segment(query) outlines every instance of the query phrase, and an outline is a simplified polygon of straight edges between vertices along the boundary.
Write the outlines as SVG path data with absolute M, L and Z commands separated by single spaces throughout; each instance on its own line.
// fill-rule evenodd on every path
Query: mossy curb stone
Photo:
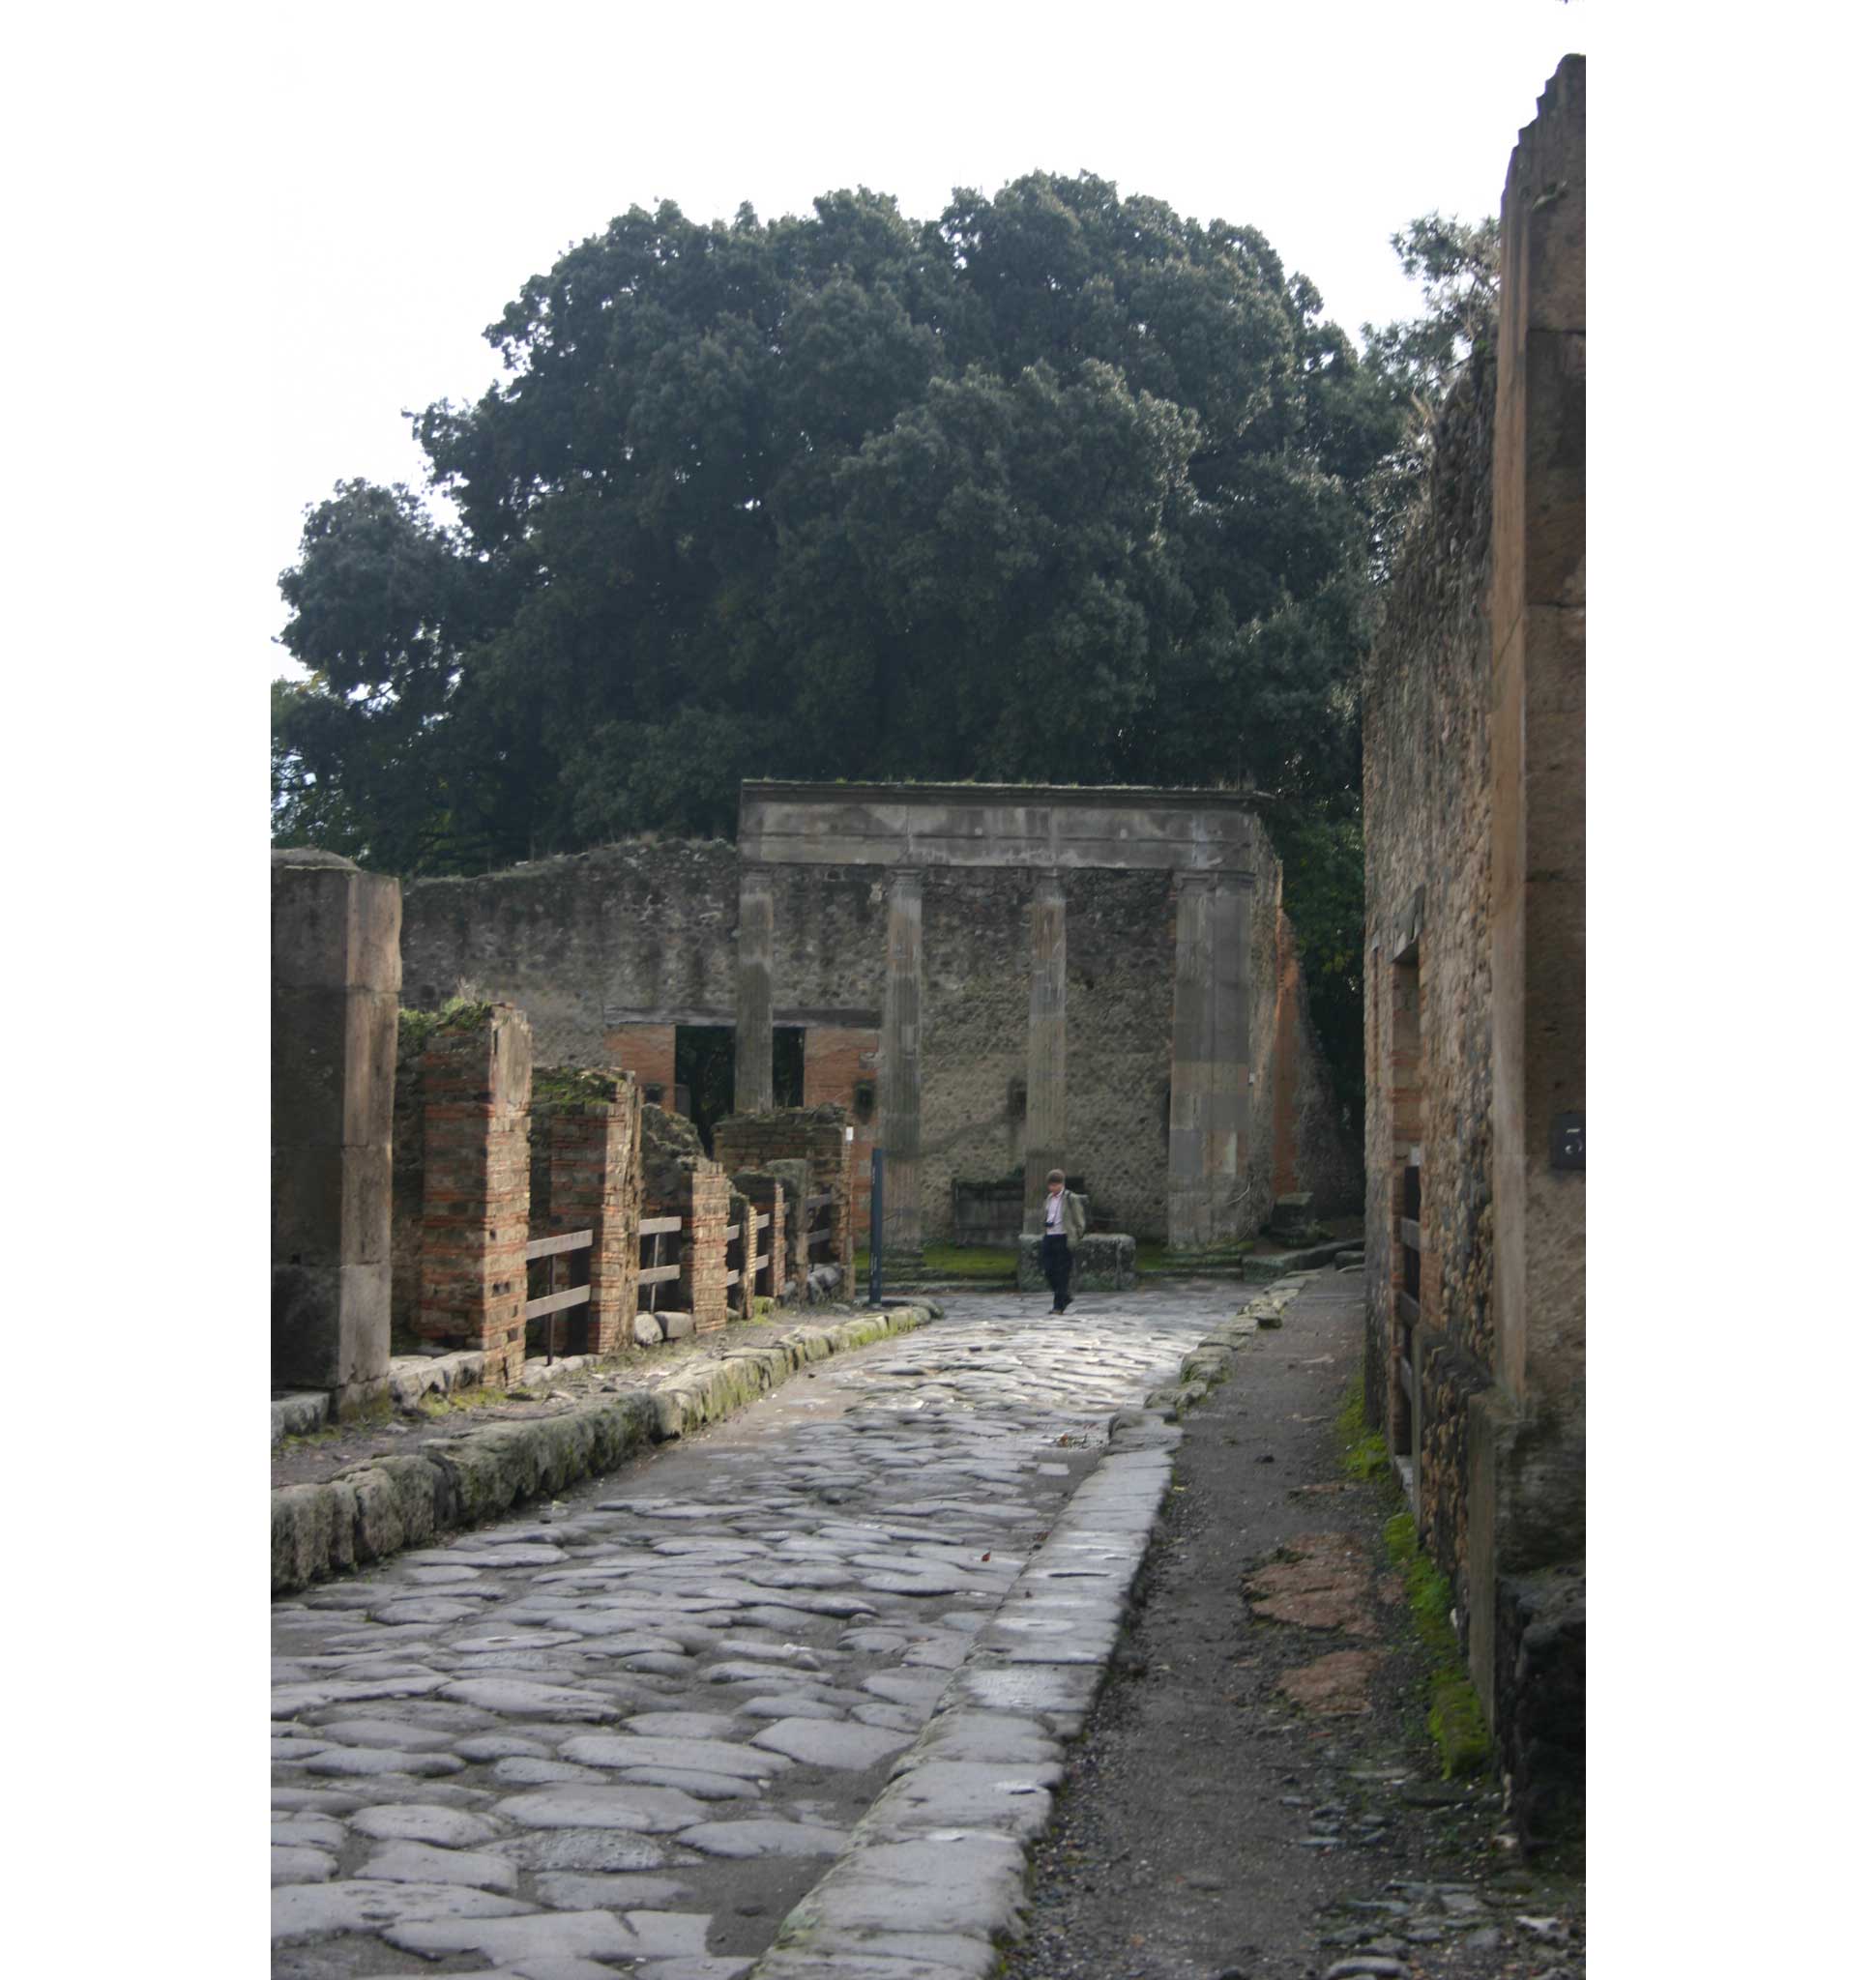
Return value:
M 636 1451 L 720 1420 L 787 1380 L 803 1366 L 930 1324 L 943 1310 L 927 1299 L 819 1325 L 802 1325 L 770 1346 L 740 1349 L 680 1368 L 649 1388 L 610 1396 L 537 1421 L 508 1421 L 484 1425 L 437 1441 L 421 1454 L 371 1459 L 323 1483 L 279 1487 L 271 1494 L 271 1589 L 276 1596 L 434 1540 L 453 1530 L 498 1518 L 518 1504 L 611 1470 Z

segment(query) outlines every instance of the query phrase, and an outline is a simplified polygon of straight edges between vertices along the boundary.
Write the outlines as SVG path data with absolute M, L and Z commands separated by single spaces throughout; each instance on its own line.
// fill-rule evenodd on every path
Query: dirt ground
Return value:
M 1188 1416 L 1172 1496 L 1150 1552 L 1135 1614 L 1036 1864 L 1032 1934 L 1010 1957 L 1010 1980 L 1343 1980 L 1426 1975 L 1426 1980 L 1578 1980 L 1584 1969 L 1582 1852 L 1529 1866 L 1505 1834 L 1496 1777 L 1448 1783 L 1425 1721 L 1427 1661 L 1381 1529 L 1404 1502 L 1392 1483 L 1353 1483 L 1343 1469 L 1335 1416 L 1361 1366 L 1361 1276 L 1324 1272 L 1286 1309 L 1282 1330 L 1261 1333 L 1208 1401 Z

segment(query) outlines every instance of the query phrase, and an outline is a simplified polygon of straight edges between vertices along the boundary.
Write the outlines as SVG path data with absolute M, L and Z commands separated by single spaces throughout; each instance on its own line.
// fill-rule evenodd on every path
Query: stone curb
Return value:
M 1028 1848 L 1049 1825 L 1066 1743 L 1080 1734 L 1102 1684 L 1172 1472 L 1181 1428 L 1131 1410 L 1115 1415 L 1109 1448 L 1024 1568 L 939 1699 L 933 1714 L 831 1869 L 784 1919 L 773 1946 L 753 1965 L 747 1980 L 986 1980 L 1002 1966 L 1001 1946 L 1021 1935 L 1027 1904 Z M 1188 1365 L 1216 1350 L 1220 1376 L 1234 1348 L 1255 1335 L 1252 1322 L 1228 1326 L 1187 1357 Z
M 431 1443 L 420 1454 L 370 1459 L 322 1483 L 275 1488 L 271 1507 L 272 1591 L 276 1596 L 434 1540 L 443 1534 L 498 1517 L 518 1503 L 609 1470 L 638 1450 L 718 1421 L 784 1382 L 804 1365 L 926 1325 L 943 1314 L 933 1301 L 922 1299 L 823 1325 L 801 1325 L 769 1346 L 733 1348 L 719 1357 L 692 1361 L 648 1387 L 608 1397 L 538 1421 L 506 1421 L 481 1426 Z

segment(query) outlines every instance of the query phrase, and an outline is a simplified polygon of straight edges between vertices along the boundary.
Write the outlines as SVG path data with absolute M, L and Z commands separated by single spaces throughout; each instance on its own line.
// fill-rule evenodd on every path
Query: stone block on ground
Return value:
M 1136 1239 L 1127 1234 L 1089 1234 L 1071 1251 L 1070 1296 L 1086 1291 L 1129 1291 L 1135 1286 Z M 1018 1291 L 1037 1291 L 1046 1289 L 1048 1282 L 1041 1264 L 1041 1236 L 1027 1233 L 1018 1239 L 1017 1279 Z

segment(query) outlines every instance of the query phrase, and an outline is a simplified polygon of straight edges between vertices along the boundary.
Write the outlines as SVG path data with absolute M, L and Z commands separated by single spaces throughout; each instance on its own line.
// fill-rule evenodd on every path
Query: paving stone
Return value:
M 532 1887 L 539 1901 L 555 1909 L 603 1909 L 617 1911 L 637 1908 L 662 1908 L 675 1907 L 692 1895 L 691 1887 L 679 1879 L 641 1875 L 553 1871 L 537 1874 Z
M 530 1908 L 516 1900 L 456 1884 L 406 1883 L 350 1878 L 331 1882 L 284 1885 L 273 1891 L 271 1933 L 276 1943 L 340 1932 L 381 1931 L 410 1921 L 452 1921 L 465 1924 L 514 1917 Z
M 316 1775 L 368 1777 L 395 1774 L 415 1778 L 445 1776 L 464 1771 L 464 1762 L 451 1754 L 412 1753 L 373 1746 L 331 1746 L 302 1762 L 305 1772 Z
M 711 1821 L 678 1833 L 677 1842 L 710 1856 L 733 1858 L 767 1856 L 835 1856 L 845 1848 L 848 1838 L 845 1830 L 806 1823 L 771 1820 Z
M 308 1811 L 343 1815 L 366 1805 L 366 1797 L 351 1791 L 307 1789 L 276 1786 L 270 1793 L 271 1808 L 278 1812 Z
M 507 1786 L 538 1786 L 561 1783 L 602 1781 L 607 1777 L 596 1769 L 559 1761 L 523 1755 L 499 1759 L 491 1769 L 491 1778 Z
M 622 1722 L 635 1733 L 683 1739 L 725 1739 L 737 1730 L 738 1720 L 729 1714 L 677 1710 L 666 1712 L 648 1712 L 634 1715 Z
M 847 1708 L 812 1695 L 791 1693 L 748 1699 L 738 1708 L 740 1717 L 775 1720 L 783 1720 L 795 1717 L 817 1719 L 824 1721 L 843 1721 L 849 1716 Z
M 705 1805 L 679 1791 L 666 1789 L 608 1784 L 603 1786 L 577 1785 L 542 1788 L 499 1801 L 495 1812 L 504 1820 L 527 1828 L 618 1828 L 652 1834 L 667 1833 L 706 1820 Z
M 807 1765 L 861 1770 L 876 1765 L 910 1743 L 907 1735 L 887 1730 L 852 1724 L 834 1724 L 816 1719 L 794 1717 L 777 1722 L 754 1735 L 751 1743 L 781 1753 Z
M 271 1880 L 274 1885 L 322 1882 L 333 1878 L 337 1860 L 324 1850 L 312 1847 L 277 1842 L 271 1848 Z
M 457 1680 L 443 1687 L 442 1696 L 499 1714 L 535 1716 L 549 1720 L 570 1720 L 601 1723 L 620 1716 L 615 1702 L 601 1693 L 511 1678 L 491 1677 Z
M 395 1841 L 375 1850 L 358 1872 L 358 1878 L 398 1881 L 471 1885 L 512 1894 L 518 1889 L 518 1871 L 513 1861 L 498 1854 L 439 1848 L 418 1842 Z
M 378 1840 L 407 1840 L 450 1848 L 467 1848 L 494 1841 L 501 1833 L 497 1825 L 486 1818 L 455 1808 L 430 1803 L 392 1803 L 360 1809 L 349 1820 L 354 1832 Z
M 564 1829 L 531 1832 L 506 1840 L 500 1849 L 523 1867 L 537 1871 L 576 1871 L 598 1873 L 630 1873 L 663 1869 L 670 1861 L 669 1848 L 648 1836 L 620 1830 Z
M 492 1961 L 525 1961 L 544 1955 L 574 1956 L 603 1961 L 704 1953 L 709 1916 L 646 1910 L 616 1914 L 606 1909 L 544 1912 L 523 1918 L 461 1917 L 394 1926 L 382 1934 L 392 1944 L 418 1953 L 476 1952 Z
M 919 1707 L 927 1711 L 933 1706 L 949 1681 L 949 1673 L 923 1674 L 899 1672 L 878 1674 L 864 1679 L 863 1688 L 890 1703 Z
M 787 1762 L 748 1744 L 710 1738 L 669 1738 L 636 1732 L 627 1734 L 577 1735 L 563 1742 L 560 1751 L 569 1760 L 599 1767 L 660 1765 L 678 1766 L 754 1779 L 767 1779 L 785 1770 Z
M 459 1740 L 453 1749 L 465 1761 L 478 1764 L 513 1758 L 523 1758 L 544 1760 L 551 1758 L 551 1749 L 542 1742 L 519 1734 L 502 1733 L 485 1733 Z
M 425 1730 L 421 1724 L 385 1718 L 329 1720 L 318 1727 L 321 1737 L 329 1743 L 395 1749 L 412 1753 L 450 1749 L 455 1734 L 445 1729 Z

